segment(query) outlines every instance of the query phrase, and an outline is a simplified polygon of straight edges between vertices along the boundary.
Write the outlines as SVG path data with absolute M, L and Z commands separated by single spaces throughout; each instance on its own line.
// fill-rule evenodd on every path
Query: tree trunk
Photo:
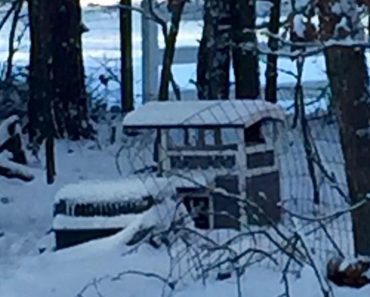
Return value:
M 74 140 L 89 136 L 87 130 L 88 125 L 87 112 L 87 97 L 84 78 L 85 78 L 82 54 L 82 47 L 81 36 L 82 32 L 81 11 L 79 0 L 52 0 L 52 10 L 49 15 L 52 35 L 52 65 L 54 77 L 54 87 L 55 91 L 54 108 L 54 112 L 56 120 L 58 137 L 68 137 Z
M 366 199 L 370 192 L 370 126 L 369 122 L 370 116 L 370 98 L 368 87 L 369 80 L 364 49 L 344 46 L 335 46 L 325 50 L 326 66 L 338 122 L 341 141 L 345 162 L 345 169 L 349 190 L 349 194 L 352 204 L 356 204 Z M 363 40 L 364 36 L 360 26 L 360 19 L 356 9 L 358 5 L 353 1 L 348 3 L 344 12 L 345 16 L 349 19 L 354 30 L 346 31 L 348 27 L 337 31 L 341 18 L 331 13 L 331 2 L 322 0 L 318 4 L 320 11 L 320 35 L 323 40 L 334 38 L 340 39 L 344 37 L 349 37 L 355 40 Z M 370 202 L 366 202 L 363 206 L 352 212 L 353 229 L 356 255 L 370 255 Z
M 229 99 L 230 74 L 230 25 L 231 21 L 230 10 L 230 4 L 228 0 L 205 0 L 204 24 L 201 42 L 199 47 L 197 69 L 197 86 L 199 99 Z
M 170 29 L 165 39 L 165 49 L 163 57 L 162 67 L 159 92 L 158 96 L 160 101 L 165 101 L 169 100 L 169 86 L 171 79 L 171 69 L 174 57 L 175 51 L 176 42 L 180 24 L 182 14 L 186 1 L 184 0 L 169 1 L 169 8 L 171 12 L 171 24 Z
M 337 115 L 340 129 L 341 142 L 345 160 L 345 166 L 350 196 L 353 205 L 366 198 L 370 191 L 370 137 L 369 133 L 370 105 L 370 98 L 367 90 L 368 86 L 368 77 L 364 51 L 351 48 L 342 48 L 339 47 L 328 49 L 325 53 L 327 69 Z M 357 254 L 370 256 L 370 202 L 367 202 L 365 205 L 352 213 L 355 248 Z
M 277 81 L 278 75 L 277 66 L 278 56 L 274 54 L 268 54 L 267 57 L 267 63 L 265 75 L 266 79 L 265 94 L 265 100 L 273 103 L 277 103 Z M 280 23 L 280 10 L 281 0 L 271 0 L 272 5 L 270 12 L 270 18 L 269 22 L 268 29 L 271 34 L 276 35 L 279 33 Z M 278 40 L 270 35 L 268 42 L 268 46 L 270 51 L 274 51 L 278 50 Z
M 47 139 L 46 145 L 47 157 L 47 179 L 48 185 L 54 181 L 55 169 L 54 154 L 50 154 L 52 151 L 50 145 L 55 133 L 52 108 L 55 95 L 55 86 L 54 88 L 55 75 L 53 69 L 53 51 L 52 47 L 53 41 L 50 23 L 50 18 L 53 7 L 52 6 L 53 2 L 48 0 L 29 0 L 29 7 L 30 27 L 31 45 L 29 85 L 30 83 L 30 96 L 28 109 L 30 136 L 32 142 L 39 146 L 43 140 Z
M 122 112 L 125 113 L 132 111 L 134 108 L 133 81 L 133 72 L 132 49 L 132 14 L 131 9 L 120 8 L 120 31 L 121 53 L 121 104 Z M 131 0 L 121 0 L 120 4 L 126 7 L 131 7 Z
M 258 99 L 260 91 L 258 56 L 255 48 L 257 40 L 255 32 L 256 12 L 255 0 L 231 0 L 232 6 L 231 10 L 233 50 L 232 49 L 233 59 L 233 64 L 235 79 L 235 97 L 238 99 Z
M 257 45 L 257 41 L 255 32 L 256 10 L 255 0 L 231 0 L 232 6 L 231 10 L 232 30 L 232 40 L 233 44 L 232 51 L 233 66 L 235 79 L 235 98 L 238 99 L 248 99 L 247 100 L 259 98 L 260 92 L 259 69 L 259 64 L 258 55 L 255 46 Z M 244 136 L 245 140 L 256 142 L 261 142 L 261 123 L 257 123 L 249 127 L 244 130 Z
M 39 142 L 46 138 L 46 134 L 42 129 L 43 114 L 48 111 L 39 108 L 49 102 L 53 117 L 50 121 L 56 128 L 53 133 L 60 137 L 68 137 L 74 140 L 84 137 L 88 137 L 87 98 L 85 87 L 81 40 L 82 27 L 81 20 L 81 10 L 78 0 L 56 0 L 52 1 L 40 0 L 29 0 L 31 44 L 30 71 L 30 81 L 29 122 L 31 138 L 38 134 Z
M 54 96 L 53 87 L 54 75 L 52 69 L 52 63 L 53 59 L 52 50 L 52 36 L 48 17 L 51 11 L 51 1 L 45 0 L 29 0 L 30 35 L 31 42 L 30 57 L 30 71 L 29 75 L 30 95 L 28 106 L 29 128 L 29 132 L 31 143 L 36 143 L 40 144 L 46 137 L 53 126 L 51 116 L 51 101 Z

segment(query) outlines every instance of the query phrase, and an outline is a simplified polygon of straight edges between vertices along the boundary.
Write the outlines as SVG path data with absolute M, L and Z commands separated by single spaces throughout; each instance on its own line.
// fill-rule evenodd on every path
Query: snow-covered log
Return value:
M 27 163 L 26 157 L 25 150 L 22 143 L 20 121 L 18 116 L 11 116 L 0 123 L 0 176 L 4 176 L 8 178 L 16 178 L 25 181 L 29 181 L 33 180 L 34 176 L 22 165 Z M 8 153 L 12 154 L 8 158 Z
M 4 177 L 12 179 L 12 178 L 17 179 L 19 179 L 26 182 L 32 181 L 34 178 L 33 174 L 29 172 L 29 170 L 24 166 L 11 161 L 7 158 L 5 153 L 1 153 L 3 154 L 0 154 L 0 176 L 4 176 Z
M 17 163 L 22 164 L 26 164 L 27 162 L 26 157 L 25 150 L 22 143 L 20 121 L 18 116 L 11 116 L 0 123 L 0 153 L 5 151 L 9 151 L 12 155 L 11 160 Z

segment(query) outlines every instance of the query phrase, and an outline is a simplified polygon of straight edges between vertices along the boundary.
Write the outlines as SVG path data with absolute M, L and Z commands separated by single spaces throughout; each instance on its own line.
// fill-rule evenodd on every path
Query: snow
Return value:
M 78 230 L 101 229 L 112 229 L 125 228 L 131 223 L 140 218 L 143 214 L 125 214 L 127 215 L 122 215 L 111 217 L 96 216 L 92 217 L 75 217 L 64 215 L 58 215 L 54 218 L 52 226 L 54 230 L 61 230 L 65 229 L 72 230 Z
M 81 6 L 84 7 L 88 6 L 89 5 L 111 5 L 116 4 L 119 2 L 116 0 L 81 0 Z M 135 3 L 139 2 L 138 0 L 134 0 L 133 3 Z
M 150 102 L 142 106 L 130 113 L 124 118 L 123 125 L 128 128 L 135 127 L 172 127 L 181 125 L 188 126 L 221 126 L 235 125 L 248 127 L 261 120 L 267 118 L 281 121 L 285 121 L 285 113 L 279 106 L 260 100 L 203 100 L 201 101 L 180 101 L 158 102 Z
M 14 173 L 16 174 L 17 173 L 25 178 L 29 180 L 32 180 L 34 177 L 31 171 L 26 166 L 12 162 L 9 160 L 10 158 L 7 153 L 0 153 L 0 167 L 4 167 L 9 169 Z
M 305 34 L 306 27 L 304 17 L 302 14 L 295 14 L 293 20 L 293 29 L 295 33 L 296 33 L 298 37 L 304 38 L 305 37 L 304 32 Z
M 153 177 L 143 180 L 137 177 L 132 177 L 128 178 L 124 178 L 112 181 L 90 180 L 64 186 L 56 195 L 55 200 L 57 202 L 61 200 L 73 200 L 77 202 L 92 202 L 109 201 L 109 202 L 133 200 L 140 200 L 144 197 L 151 195 L 156 198 L 162 191 L 164 191 L 168 183 L 167 179 L 163 178 L 155 178 Z
M 56 192 L 69 194 L 76 199 L 102 201 L 113 199 L 129 199 L 128 193 L 147 193 L 148 187 L 138 187 L 145 183 L 145 179 L 131 183 L 125 178 L 131 170 L 132 158 L 126 151 L 121 158 L 123 175 L 119 181 L 115 168 L 115 157 L 118 147 L 111 147 L 98 150 L 94 144 L 81 142 L 74 144 L 58 141 L 56 149 L 57 155 L 57 182 L 49 187 L 44 183 L 44 164 L 31 159 L 29 170 L 36 178 L 28 184 L 0 177 L 0 297 L 34 297 L 45 296 L 62 297 L 77 296 L 82 290 L 84 297 L 102 296 L 107 297 L 121 295 L 146 297 L 161 296 L 191 296 L 196 297 L 209 296 L 220 297 L 237 295 L 236 278 L 217 283 L 210 278 L 204 286 L 199 279 L 190 278 L 188 257 L 174 265 L 166 249 L 156 250 L 145 245 L 131 250 L 125 245 L 139 228 L 157 226 L 161 229 L 167 228 L 173 213 L 173 205 L 163 204 L 139 215 L 110 218 L 73 218 L 73 222 L 67 216 L 57 216 L 54 226 L 101 226 L 126 226 L 125 230 L 111 237 L 86 243 L 66 250 L 38 255 L 38 246 L 52 236 L 48 232 L 52 226 L 52 211 Z M 84 12 L 84 20 L 92 31 L 83 35 L 85 50 L 84 55 L 88 76 L 98 76 L 103 70 L 101 63 L 114 69 L 119 53 L 118 20 L 116 13 Z M 311 194 L 310 181 L 301 162 L 303 151 L 299 134 L 293 131 L 287 144 L 293 147 L 281 153 L 285 158 L 282 177 L 284 198 L 292 200 L 291 209 L 305 211 L 310 214 L 309 207 L 300 209 L 294 203 L 300 200 L 304 206 L 311 205 Z M 279 296 L 284 290 L 284 285 L 281 281 L 281 273 L 260 267 L 253 267 L 247 270 L 241 281 L 242 296 L 261 297 Z M 345 176 L 343 172 L 343 158 L 336 138 L 330 139 L 334 128 L 319 124 L 314 131 L 319 152 L 329 173 L 335 173 L 340 185 L 346 188 Z M 305 268 L 297 280 L 290 275 L 290 297 L 322 297 L 311 268 Z M 351 226 L 349 217 L 345 216 L 328 227 L 336 242 L 348 253 L 352 250 Z M 320 188 L 324 202 L 319 210 L 323 213 L 347 206 L 342 199 L 321 175 Z M 323 56 L 306 59 L 303 81 L 326 80 Z M 171 122 L 211 120 L 215 118 L 209 111 L 194 115 L 194 110 L 189 107 L 190 120 L 179 113 L 157 113 L 154 118 Z M 134 60 L 135 82 L 141 80 L 140 16 L 134 13 Z M 187 65 L 177 65 L 173 67 L 175 77 L 181 88 L 192 88 L 188 80 L 194 77 L 195 64 Z M 182 27 L 185 31 L 180 32 L 179 45 L 194 44 L 200 30 L 199 23 L 194 22 Z M 370 297 L 370 286 L 357 290 L 346 288 L 334 288 L 335 297 Z M 157 274 L 170 281 L 181 279 L 174 292 L 168 292 L 158 279 L 132 273 L 133 270 Z M 15 55 L 16 63 L 24 65 L 28 63 L 28 45 L 27 40 Z M 318 253 L 325 247 L 323 237 L 312 236 L 306 240 Z M 279 68 L 294 72 L 294 62 L 283 58 L 278 61 Z M 285 72 L 280 72 L 278 83 L 295 83 L 295 77 Z M 105 100 L 113 101 L 119 97 L 112 84 Z M 171 186 L 182 183 L 191 186 L 191 181 L 170 179 Z M 135 97 L 140 101 L 141 83 L 135 83 Z M 1 57 L 6 55 L 7 47 L 5 35 L 1 35 L 5 41 L 1 46 Z M 261 62 L 261 82 L 263 85 L 265 64 Z M 121 272 L 132 270 L 117 281 L 115 277 Z M 101 192 L 93 190 L 98 185 L 104 184 Z M 6 137 L 6 128 L 0 136 L 0 141 Z M 105 5 L 117 1 L 101 0 Z M 223 112 L 218 117 L 228 120 Z M 9 34 L 6 27 L 0 34 Z M 227 116 L 235 116 L 235 111 L 229 114 L 228 109 Z M 198 172 L 197 181 L 204 175 Z M 140 148 L 136 146 L 132 148 L 136 153 Z M 70 183 L 74 185 L 58 191 Z M 2 161 L 7 162 L 5 154 Z M 184 114 L 188 113 L 184 105 Z
M 66 297 L 83 296 L 87 297 L 100 296 L 111 297 L 119 295 L 123 292 L 128 296 L 152 297 L 157 296 L 195 297 L 210 296 L 218 297 L 227 296 L 237 296 L 237 281 L 234 277 L 225 281 L 217 281 L 210 279 L 204 284 L 199 280 L 193 280 L 189 277 L 181 277 L 181 271 L 173 269 L 170 258 L 165 249 L 156 250 L 146 245 L 142 245 L 135 249 L 131 249 L 122 245 L 125 240 L 124 233 L 121 232 L 109 238 L 98 240 L 76 247 L 56 252 L 47 252 L 37 257 L 24 261 L 22 269 L 18 271 L 11 277 L 0 284 L 0 296 L 13 297 L 30 297 L 43 296 Z M 263 297 L 279 296 L 284 290 L 284 285 L 281 281 L 281 274 L 270 270 L 259 268 L 248 269 L 240 280 L 242 296 Z M 322 297 L 320 289 L 313 271 L 309 267 L 305 267 L 299 278 L 288 275 L 290 296 L 309 297 Z M 338 288 L 334 287 L 335 297 L 367 297 L 370 293 L 370 287 L 365 287 L 357 290 L 346 288 Z M 153 274 L 159 276 L 166 280 L 175 284 L 175 288 L 172 292 L 160 279 L 149 275 Z
M 74 183 L 77 189 L 84 185 L 97 183 L 108 184 L 113 183 L 117 188 L 131 184 L 128 174 L 130 162 L 127 151 L 123 151 L 123 176 L 118 178 L 115 168 L 115 157 L 118 147 L 104 147 L 102 151 L 97 149 L 90 143 L 71 143 L 58 141 L 56 150 L 58 175 L 56 184 L 48 187 L 44 182 L 43 165 L 31 161 L 31 170 L 35 175 L 35 180 L 29 184 L 25 184 L 0 178 L 0 198 L 7 197 L 0 201 L 0 231 L 5 234 L 0 239 L 0 296 L 13 297 L 34 297 L 38 296 L 73 297 L 84 289 L 83 297 L 97 297 L 95 284 L 105 297 L 117 296 L 123 292 L 129 296 L 153 297 L 161 295 L 164 287 L 163 282 L 157 279 L 131 273 L 135 271 L 157 274 L 171 282 L 180 279 L 171 295 L 184 297 L 190 295 L 198 297 L 211 295 L 217 297 L 237 295 L 236 278 L 217 283 L 211 276 L 204 287 L 199 279 L 199 272 L 194 272 L 195 277 L 188 271 L 194 263 L 194 258 L 190 252 L 181 259 L 171 259 L 166 248 L 154 249 L 142 244 L 134 249 L 126 246 L 136 232 L 141 229 L 156 227 L 158 231 L 166 230 L 174 217 L 174 204 L 170 199 L 140 215 L 120 217 L 111 219 L 97 217 L 71 221 L 66 217 L 57 217 L 55 223 L 70 228 L 71 224 L 81 227 L 88 227 L 95 224 L 117 225 L 121 223 L 124 230 L 111 237 L 86 243 L 79 246 L 51 253 L 50 246 L 44 254 L 38 255 L 38 247 L 47 247 L 45 234 L 52 226 L 53 197 L 65 184 Z M 306 168 L 299 161 L 302 157 L 302 149 L 298 131 L 290 134 L 291 138 L 285 139 L 287 144 L 294 147 L 280 153 L 286 158 L 282 180 L 286 182 L 283 189 L 284 198 L 292 200 L 294 208 L 294 196 L 300 197 L 303 203 L 312 204 L 309 183 L 305 173 Z M 242 296 L 267 297 L 280 295 L 284 290 L 280 273 L 260 267 L 248 268 L 241 280 Z M 318 140 L 319 151 L 329 171 L 339 173 L 338 180 L 342 183 L 345 178 L 341 172 L 342 157 L 338 149 L 335 127 L 319 120 L 313 127 L 313 137 Z M 308 268 L 301 272 L 301 278 L 296 279 L 289 275 L 291 282 L 291 297 L 321 297 L 313 272 Z M 345 205 L 332 188 L 323 191 L 323 204 L 320 211 L 326 213 L 339 205 Z M 352 242 L 345 232 L 346 227 L 341 220 L 335 228 L 328 228 L 337 242 L 342 247 Z M 336 297 L 366 297 L 370 295 L 369 287 L 356 291 L 343 288 L 335 288 Z M 316 238 L 316 233 L 308 238 L 306 243 L 320 255 L 325 241 L 323 237 Z M 191 182 L 185 178 L 171 178 L 164 183 L 173 186 L 182 184 L 192 186 Z M 207 255 L 208 251 L 204 249 L 202 262 L 207 266 L 218 260 L 215 255 Z M 243 241 L 232 247 L 235 251 L 257 247 L 248 241 Z M 136 182 L 134 189 L 154 178 L 149 175 Z M 272 247 L 257 238 L 258 247 L 271 251 Z M 127 272 L 118 282 L 112 279 L 121 272 Z M 206 176 L 201 172 L 197 172 L 196 180 Z M 95 191 L 87 192 L 76 192 L 89 195 Z M 134 146 L 136 153 L 141 147 Z M 188 176 L 192 181 L 195 176 Z M 92 284 L 85 290 L 87 284 Z M 184 209 L 177 214 L 184 213 Z
M 337 37 L 340 32 L 340 30 L 343 30 L 345 32 L 351 32 L 351 28 L 349 26 L 348 21 L 346 17 L 342 17 L 338 23 L 336 24 L 335 29 L 335 34 Z
M 113 180 L 118 178 L 118 174 L 115 168 L 115 155 L 118 148 L 114 147 L 106 148 L 102 151 L 96 148 L 94 143 L 86 142 L 71 143 L 67 141 L 58 141 L 56 148 L 57 179 L 53 185 L 47 186 L 45 176 L 44 151 L 40 153 L 41 163 L 28 155 L 29 164 L 27 168 L 35 177 L 33 181 L 27 183 L 17 180 L 0 177 L 0 232 L 5 233 L 0 239 L 0 288 L 5 277 L 13 274 L 24 257 L 35 256 L 38 252 L 38 242 L 44 238 L 52 226 L 54 197 L 59 189 L 67 184 L 85 180 Z M 125 167 L 125 172 L 130 169 Z

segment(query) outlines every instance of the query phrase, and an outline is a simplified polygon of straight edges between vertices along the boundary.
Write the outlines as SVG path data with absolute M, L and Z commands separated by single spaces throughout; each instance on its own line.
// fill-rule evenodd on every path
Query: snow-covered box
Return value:
M 62 248 L 74 245 L 92 239 L 111 235 L 121 230 L 126 227 L 161 199 L 171 194 L 167 187 L 168 183 L 166 179 L 162 178 L 143 180 L 136 178 L 126 178 L 113 181 L 86 181 L 65 186 L 58 192 L 55 198 L 53 227 L 56 237 L 56 248 Z

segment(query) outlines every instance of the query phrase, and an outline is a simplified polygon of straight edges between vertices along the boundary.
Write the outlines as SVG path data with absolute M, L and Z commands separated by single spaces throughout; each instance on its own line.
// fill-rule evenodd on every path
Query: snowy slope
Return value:
M 46 253 L 40 256 L 26 259 L 20 269 L 8 279 L 1 278 L 0 289 L 0 296 L 13 297 L 38 297 L 42 296 L 65 297 L 84 296 L 88 297 L 99 296 L 112 297 L 116 296 L 149 297 L 161 296 L 198 297 L 204 296 L 225 297 L 239 296 L 235 278 L 224 281 L 215 281 L 211 279 L 203 286 L 200 281 L 192 282 L 188 279 L 184 279 L 176 284 L 173 292 L 160 278 L 162 278 L 170 283 L 177 280 L 176 272 L 171 273 L 169 258 L 165 250 L 155 250 L 147 246 L 142 246 L 137 249 L 130 250 L 122 244 L 121 233 L 112 237 L 89 243 L 73 248 L 54 253 Z M 284 292 L 284 286 L 279 273 L 259 268 L 254 268 L 247 271 L 241 280 L 240 292 L 241 296 L 256 297 L 265 297 L 278 296 Z M 292 297 L 323 297 L 312 270 L 305 268 L 298 280 L 290 276 L 290 292 Z M 368 297 L 370 293 L 370 286 L 357 290 L 342 288 L 334 288 L 335 297 Z M 138 274 L 137 272 L 145 273 L 146 275 Z

